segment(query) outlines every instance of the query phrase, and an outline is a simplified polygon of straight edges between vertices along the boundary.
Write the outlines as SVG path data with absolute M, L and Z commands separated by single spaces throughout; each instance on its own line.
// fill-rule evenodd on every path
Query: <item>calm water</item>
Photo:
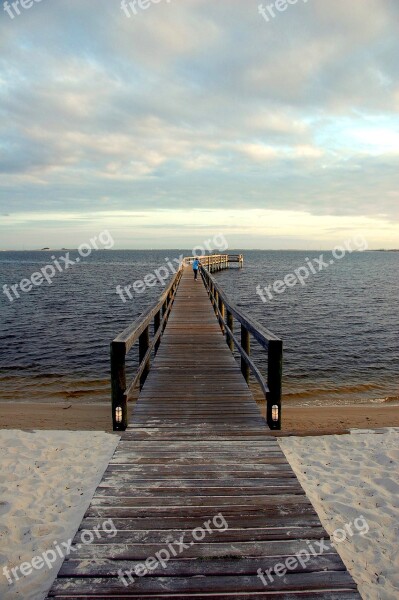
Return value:
M 399 273 L 399 253 L 366 252 L 348 255 L 308 279 L 305 286 L 298 285 L 264 303 L 256 293 L 256 285 L 269 285 L 305 264 L 305 259 L 319 256 L 320 252 L 243 251 L 246 261 L 243 269 L 233 268 L 215 275 L 226 291 L 241 308 L 284 340 L 284 401 L 305 404 L 388 402 L 399 401 L 399 307 L 398 303 Z M 165 264 L 165 257 L 175 258 L 189 250 L 148 251 L 99 251 L 55 276 L 51 287 L 46 282 L 11 302 L 0 293 L 0 400 L 109 402 L 109 344 L 113 337 L 143 311 L 162 291 L 160 284 L 123 303 L 115 291 L 117 285 L 127 285 Z M 17 283 L 53 260 L 51 256 L 63 256 L 65 252 L 0 252 L 0 285 Z M 263 367 L 265 357 L 253 344 L 253 352 Z M 134 368 L 135 352 L 128 363 L 131 375 Z M 77 252 L 70 252 L 72 260 L 78 256 Z

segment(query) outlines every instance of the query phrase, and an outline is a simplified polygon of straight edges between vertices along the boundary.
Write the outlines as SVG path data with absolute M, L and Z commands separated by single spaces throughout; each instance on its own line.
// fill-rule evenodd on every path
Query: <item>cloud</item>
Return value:
M 103 210 L 180 209 L 192 204 L 214 208 L 299 210 L 311 215 L 368 216 L 385 215 L 388 220 L 398 222 L 399 152 L 399 46 L 396 24 L 399 13 L 397 2 L 331 0 L 295 4 L 267 24 L 258 13 L 257 6 L 240 0 L 188 0 L 183 3 L 157 3 L 129 19 L 121 12 L 119 2 L 78 0 L 38 3 L 12 21 L 3 15 L 0 26 L 0 210 L 21 213 Z

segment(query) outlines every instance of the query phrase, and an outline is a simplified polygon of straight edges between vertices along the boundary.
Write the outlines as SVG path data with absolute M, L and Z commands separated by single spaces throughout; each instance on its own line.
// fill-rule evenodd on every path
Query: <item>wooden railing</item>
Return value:
M 162 334 L 167 322 L 181 277 L 182 265 L 156 303 L 140 315 L 133 324 L 128 327 L 111 342 L 111 377 L 113 430 L 125 430 L 128 424 L 127 403 L 129 397 L 138 383 L 143 386 L 150 368 L 151 354 L 157 352 Z M 126 382 L 126 355 L 138 340 L 139 364 L 135 377 L 127 389 Z M 150 326 L 153 321 L 153 332 L 152 339 L 150 339 Z
M 212 254 L 200 257 L 200 271 L 223 332 L 225 333 L 227 342 L 232 351 L 236 347 L 241 355 L 241 370 L 247 382 L 251 371 L 257 380 L 266 397 L 267 407 L 266 413 L 268 425 L 272 429 L 281 429 L 281 387 L 282 365 L 282 341 L 255 321 L 244 315 L 234 304 L 229 301 L 210 273 L 228 268 L 230 262 L 243 263 L 243 255 Z M 128 424 L 127 403 L 138 383 L 141 389 L 149 373 L 152 354 L 156 354 L 160 343 L 162 334 L 166 326 L 184 267 L 192 262 L 195 257 L 185 257 L 177 272 L 155 304 L 141 314 L 132 325 L 128 327 L 111 342 L 111 376 L 113 429 L 118 430 L 125 430 Z M 250 333 L 268 353 L 268 370 L 267 383 L 250 357 Z M 137 341 L 139 364 L 135 375 L 128 388 L 126 382 L 126 355 Z M 241 323 L 241 344 L 234 334 L 234 318 Z M 153 330 L 151 338 L 151 326 L 153 322 Z
M 254 320 L 242 313 L 237 306 L 230 301 L 210 273 L 201 259 L 201 265 L 200 270 L 204 283 L 230 350 L 233 351 L 235 345 L 241 356 L 241 371 L 248 384 L 251 371 L 258 382 L 266 398 L 266 420 L 270 429 L 281 429 L 281 403 L 283 341 Z M 250 334 L 267 352 L 267 382 L 254 363 L 250 356 Z M 234 318 L 241 324 L 241 337 L 240 342 L 234 334 Z
M 243 261 L 244 259 L 242 254 L 212 254 L 195 257 L 193 256 L 184 258 L 184 263 L 189 264 L 193 262 L 196 257 L 200 260 L 202 266 L 208 269 L 211 273 L 217 271 L 222 270 L 228 268 L 230 263 L 239 263 L 240 266 L 243 266 Z

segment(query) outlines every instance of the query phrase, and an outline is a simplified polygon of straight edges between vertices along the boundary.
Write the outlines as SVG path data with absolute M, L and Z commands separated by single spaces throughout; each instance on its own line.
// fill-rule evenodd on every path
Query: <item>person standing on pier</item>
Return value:
M 194 279 L 196 282 L 198 275 L 198 273 L 200 262 L 198 258 L 199 257 L 196 257 L 193 262 L 192 266 L 194 274 Z

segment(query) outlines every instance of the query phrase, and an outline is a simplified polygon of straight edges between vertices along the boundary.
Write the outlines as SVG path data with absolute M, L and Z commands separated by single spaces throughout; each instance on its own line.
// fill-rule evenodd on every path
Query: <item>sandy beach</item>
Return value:
M 347 433 L 353 428 L 370 429 L 393 426 L 399 428 L 399 407 L 394 405 L 326 406 L 311 407 L 289 406 L 283 405 L 283 429 L 275 434 L 279 436 L 292 435 L 321 435 Z M 0 429 L 43 430 L 47 429 L 76 430 L 86 430 L 112 432 L 110 404 L 82 404 L 60 403 L 56 405 L 45 403 L 0 403 Z M 129 407 L 130 413 L 134 405 L 130 403 Z
M 350 435 L 313 437 L 296 437 L 281 439 L 280 445 L 312 503 L 343 561 L 358 585 L 363 600 L 394 600 L 399 598 L 399 560 L 397 550 L 399 511 L 399 492 L 398 475 L 399 453 L 399 429 L 389 428 L 379 433 L 368 430 L 354 430 Z
M 5 600 L 40 600 L 45 597 L 62 562 L 66 543 L 76 532 L 87 507 L 120 438 L 102 432 L 40 431 L 1 430 L 0 436 L 1 471 L 0 476 L 0 538 L 1 542 L 0 561 L 0 599 Z M 36 564 L 28 570 L 27 563 Z M 60 552 L 54 552 L 58 545 Z

